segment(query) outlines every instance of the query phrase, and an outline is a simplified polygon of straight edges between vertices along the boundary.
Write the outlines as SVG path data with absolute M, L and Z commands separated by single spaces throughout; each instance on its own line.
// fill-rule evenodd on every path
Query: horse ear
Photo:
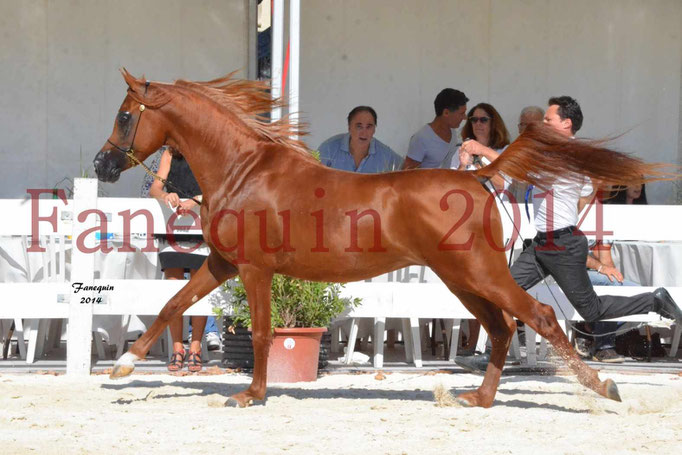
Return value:
M 144 77 L 137 79 L 133 76 L 123 67 L 120 71 L 126 83 L 129 87 L 131 91 L 139 94 L 143 94 L 145 86 L 146 81 L 145 81 Z

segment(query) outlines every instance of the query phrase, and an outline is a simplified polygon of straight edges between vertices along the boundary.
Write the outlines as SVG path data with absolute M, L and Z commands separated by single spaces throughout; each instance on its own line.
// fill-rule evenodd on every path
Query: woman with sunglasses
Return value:
M 470 170 L 490 164 L 490 160 L 486 159 L 483 149 L 487 149 L 498 154 L 503 152 L 510 142 L 509 133 L 501 117 L 495 108 L 487 103 L 479 103 L 468 112 L 466 121 L 461 134 L 464 142 L 458 151 L 460 164 L 457 170 Z M 468 320 L 469 335 L 462 348 L 465 353 L 471 354 L 477 342 L 481 324 L 474 320 Z M 489 188 L 499 190 L 508 189 L 511 180 L 498 175 L 488 183 Z M 480 155 L 480 160 L 473 161 L 476 155 Z M 493 187 L 489 187 L 492 182 Z M 476 152 L 475 156 L 472 151 Z
M 464 142 L 458 151 L 460 161 L 459 170 L 473 169 L 490 164 L 490 160 L 485 156 L 487 151 L 493 152 L 497 155 L 502 152 L 510 144 L 509 133 L 498 111 L 491 105 L 487 103 L 479 103 L 468 112 L 467 119 L 461 134 Z M 508 188 L 510 181 L 499 175 L 492 178 L 491 181 L 496 190 L 500 190 Z M 481 156 L 480 162 L 474 160 L 476 155 Z

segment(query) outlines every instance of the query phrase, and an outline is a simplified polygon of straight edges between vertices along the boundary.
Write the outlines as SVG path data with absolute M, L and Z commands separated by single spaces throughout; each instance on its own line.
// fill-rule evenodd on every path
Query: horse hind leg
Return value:
M 252 326 L 252 341 L 254 352 L 254 365 L 252 381 L 248 389 L 232 396 L 225 402 L 225 406 L 246 408 L 255 402 L 264 402 L 267 388 L 267 365 L 270 346 L 272 342 L 271 319 L 271 287 L 273 275 L 271 271 L 262 270 L 251 267 L 241 267 L 240 273 L 247 295 L 250 311 Z
M 621 401 L 617 386 L 611 379 L 600 381 L 597 371 L 591 368 L 582 361 L 577 354 L 559 325 L 552 307 L 541 303 L 532 297 L 514 282 L 510 274 L 508 277 L 498 276 L 494 279 L 481 284 L 480 291 L 484 296 L 511 315 L 522 321 L 550 342 L 569 367 L 576 375 L 579 382 L 584 386 L 607 398 L 617 401 Z
M 477 390 L 460 394 L 456 399 L 461 403 L 468 406 L 492 407 L 512 337 L 516 327 L 514 320 L 491 302 L 474 294 L 458 289 L 454 286 L 448 285 L 451 291 L 456 294 L 465 307 L 480 321 L 492 341 L 492 349 L 490 358 L 482 384 Z

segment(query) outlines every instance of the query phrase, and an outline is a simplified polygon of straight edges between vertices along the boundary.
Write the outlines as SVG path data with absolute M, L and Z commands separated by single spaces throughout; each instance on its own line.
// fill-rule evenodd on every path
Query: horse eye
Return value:
M 132 115 L 128 112 L 120 112 L 118 115 L 118 122 L 120 127 L 125 127 L 130 120 Z

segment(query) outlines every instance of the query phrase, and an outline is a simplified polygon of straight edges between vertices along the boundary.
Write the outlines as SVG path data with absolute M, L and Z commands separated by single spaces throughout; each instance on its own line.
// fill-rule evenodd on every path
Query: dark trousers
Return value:
M 654 309 L 654 298 L 652 293 L 645 293 L 630 297 L 618 296 L 597 296 L 587 274 L 586 265 L 588 250 L 587 240 L 581 231 L 573 229 L 556 236 L 543 237 L 539 235 L 534 238 L 530 247 L 526 248 L 512 266 L 511 271 L 514 280 L 526 291 L 548 275 L 552 275 L 577 312 L 588 322 L 593 322 L 622 316 L 647 313 Z
M 610 321 L 606 322 L 595 322 L 592 326 L 592 333 L 596 335 L 604 334 L 608 333 L 608 335 L 598 336 L 594 337 L 594 351 L 596 352 L 607 349 L 615 349 L 616 345 L 616 334 L 612 332 L 616 332 L 622 323 L 614 321 Z

